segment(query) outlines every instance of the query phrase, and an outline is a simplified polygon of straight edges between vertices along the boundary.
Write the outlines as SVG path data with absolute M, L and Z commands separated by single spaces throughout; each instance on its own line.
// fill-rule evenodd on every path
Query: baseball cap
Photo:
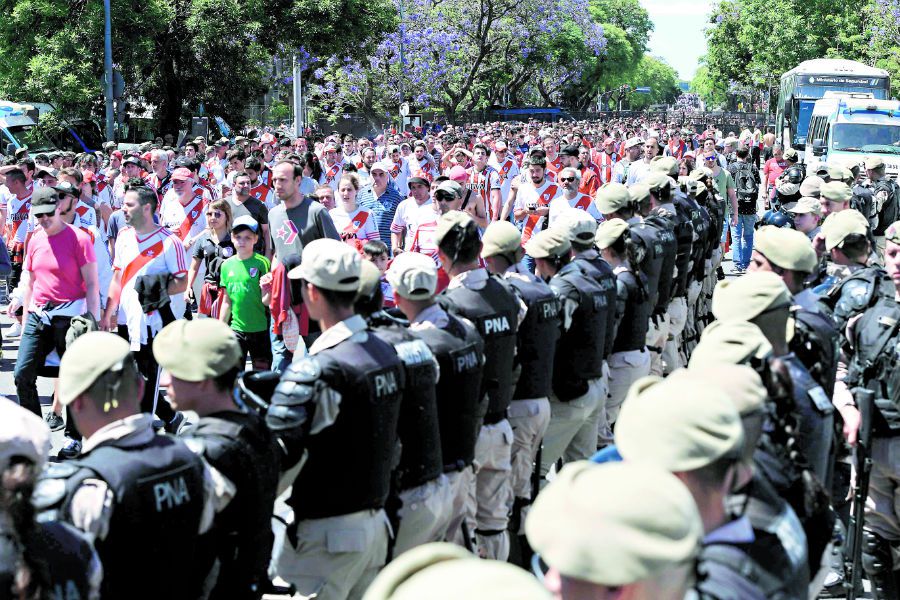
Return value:
M 743 444 L 743 429 L 738 412 L 727 397 L 727 392 L 715 386 L 711 386 L 694 372 L 682 369 L 663 379 L 651 376 L 639 379 L 632 385 L 622 406 L 616 423 L 615 438 L 616 447 L 625 460 L 654 465 L 669 472 L 692 471 L 709 465 L 731 454 L 737 455 Z
M 129 164 L 133 164 L 142 167 L 142 165 L 141 161 L 138 157 L 132 156 L 127 156 L 123 161 L 123 166 Z
M 77 197 L 76 198 L 80 196 L 80 190 L 73 185 L 72 183 L 68 182 L 61 182 L 51 188 L 56 191 L 60 194 L 64 194 L 69 195 Z
M 51 214 L 55 212 L 58 201 L 58 196 L 55 188 L 41 187 L 34 190 L 31 201 L 31 215 Z
M 453 180 L 446 180 L 441 182 L 435 192 L 445 192 L 456 196 L 461 198 L 462 192 L 462 186 L 457 182 Z
M 584 461 L 566 464 L 551 483 L 539 494 L 529 512 L 525 525 L 528 541 L 544 562 L 565 576 L 609 587 L 618 587 L 656 578 L 675 568 L 692 564 L 700 548 L 703 529 L 696 503 L 687 488 L 674 475 L 650 464 L 616 462 L 597 465 Z M 685 582 L 668 581 L 669 585 L 678 586 Z
M 631 200 L 628 188 L 622 184 L 613 182 L 609 182 L 600 187 L 595 194 L 594 201 L 596 206 L 602 214 L 609 214 L 627 207 L 631 204 Z
M 506 150 L 508 147 L 505 141 L 501 140 L 497 140 L 494 145 L 495 150 L 499 151 L 504 150 Z
M 42 165 L 36 165 L 35 170 L 37 174 L 36 176 L 40 177 L 43 175 L 48 175 L 54 178 L 58 178 L 59 171 L 50 167 L 40 166 Z
M 521 235 L 518 229 L 511 223 L 507 221 L 494 221 L 488 225 L 482 237 L 482 249 L 481 256 L 486 258 L 491 256 L 500 255 L 511 255 L 515 260 L 511 262 L 517 263 L 522 258 L 523 250 L 521 244 Z
M 725 321 L 733 320 L 742 321 L 752 320 L 762 313 L 780 307 L 789 308 L 792 302 L 790 293 L 781 277 L 773 272 L 763 272 L 755 271 L 737 279 L 720 281 L 714 290 L 711 307 L 714 315 L 718 320 Z
M 361 258 L 357 252 L 347 244 L 340 241 L 328 238 L 313 240 L 304 247 L 301 256 L 301 264 L 291 270 L 287 275 L 292 279 L 302 279 L 320 288 L 336 291 L 356 292 L 358 288 L 361 268 L 360 264 Z
M 754 242 L 753 249 L 763 255 L 773 264 L 783 269 L 810 273 L 815 270 L 817 263 L 817 258 L 808 237 L 801 232 L 792 229 L 773 226 L 764 226 L 758 230 L 754 236 Z
M 567 145 L 560 150 L 560 155 L 568 156 L 578 158 L 579 154 L 579 150 L 578 146 L 572 145 Z
M 820 187 L 820 197 L 831 201 L 845 203 L 850 201 L 852 197 L 852 191 L 848 185 L 841 181 L 831 181 L 823 184 Z
M 799 158 L 797 150 L 793 148 L 789 148 L 784 150 L 783 157 L 785 160 L 789 160 L 795 163 Z
M 175 181 L 188 181 L 193 179 L 192 172 L 188 168 L 184 167 L 179 167 L 172 172 L 171 179 Z
M 47 426 L 40 417 L 16 403 L 4 397 L 0 397 L 0 473 L 8 468 L 12 458 L 17 457 L 26 458 L 39 468 L 45 463 L 50 450 L 50 432 Z
M 830 214 L 822 224 L 822 232 L 825 237 L 825 242 L 826 250 L 830 251 L 834 248 L 839 247 L 848 236 L 853 234 L 866 235 L 868 228 L 868 221 L 862 214 L 853 209 L 847 209 L 839 212 Z
M 437 284 L 437 268 L 432 258 L 417 252 L 404 252 L 393 259 L 388 269 L 385 273 L 386 278 L 393 288 L 395 293 L 409 300 L 427 300 L 434 294 Z
M 111 148 L 116 148 L 117 146 L 116 142 L 112 141 L 106 141 L 102 146 L 103 150 L 107 150 Z
M 542 231 L 533 236 L 525 245 L 525 250 L 527 254 L 533 258 L 554 258 L 563 256 L 568 254 L 571 248 L 571 243 L 566 233 L 555 228 L 550 228 Z
M 780 181 L 776 187 L 779 194 L 785 196 L 792 196 L 798 194 L 800 190 L 800 185 L 786 181 Z
M 466 182 L 468 178 L 468 174 L 465 168 L 459 165 L 456 165 L 450 169 L 447 175 L 451 180 L 462 183 Z
M 602 222 L 597 229 L 595 237 L 595 243 L 600 250 L 607 248 L 617 241 L 629 228 L 628 223 L 622 219 L 616 218 Z
M 752 323 L 745 321 L 715 321 L 704 329 L 699 342 L 692 353 L 688 365 L 688 369 L 711 364 L 744 364 L 751 360 L 764 358 L 772 352 L 772 346 L 759 328 Z
M 373 163 L 369 170 L 370 174 L 377 170 L 379 170 L 385 173 L 390 173 L 392 168 L 392 164 L 388 161 L 381 161 Z
M 422 545 L 401 554 L 382 569 L 363 595 L 363 600 L 420 600 L 425 597 L 431 600 L 456 600 L 463 598 L 470 600 L 550 600 L 550 595 L 538 581 L 526 571 L 511 564 L 493 560 L 480 559 L 458 546 L 448 543 L 436 542 Z
M 633 137 L 625 141 L 624 148 L 626 150 L 636 146 L 639 146 L 643 144 L 643 140 L 638 137 Z
M 198 382 L 217 377 L 241 365 L 242 350 L 238 341 L 230 327 L 216 319 L 200 319 L 191 321 L 179 319 L 164 327 L 153 340 L 152 349 L 154 357 L 159 365 L 177 379 L 192 382 Z
M 258 222 L 249 215 L 243 215 L 238 217 L 233 221 L 231 229 L 232 232 L 236 232 L 240 229 L 248 229 L 254 233 L 258 233 Z
M 59 371 L 59 400 L 62 405 L 68 405 L 89 388 L 101 375 L 123 363 L 132 354 L 129 343 L 117 335 L 107 332 L 93 331 L 78 337 L 67 349 L 60 362 Z
M 425 174 L 421 169 L 417 169 L 411 173 L 407 180 L 408 184 L 416 183 L 421 184 L 426 186 L 430 186 L 430 183 Z

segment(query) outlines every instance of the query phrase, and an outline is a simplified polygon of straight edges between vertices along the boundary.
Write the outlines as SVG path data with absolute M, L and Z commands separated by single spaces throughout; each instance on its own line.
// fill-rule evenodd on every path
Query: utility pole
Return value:
M 105 24 L 105 43 L 104 60 L 105 82 L 105 107 L 106 129 L 106 139 L 110 141 L 115 141 L 113 98 L 113 78 L 114 76 L 112 64 L 111 33 L 111 11 L 110 0 L 104 0 Z
M 296 51 L 293 56 L 293 91 L 294 123 L 295 135 L 299 138 L 303 133 L 303 127 L 304 127 L 302 111 L 302 70 Z
M 405 28 L 404 24 L 405 20 L 404 5 L 403 0 L 399 0 L 400 34 L 401 33 L 399 50 L 400 64 L 400 75 L 399 86 L 400 96 L 398 104 L 401 107 L 405 102 L 404 80 L 405 70 L 404 45 Z M 405 130 L 405 116 L 401 114 L 399 131 L 402 132 Z

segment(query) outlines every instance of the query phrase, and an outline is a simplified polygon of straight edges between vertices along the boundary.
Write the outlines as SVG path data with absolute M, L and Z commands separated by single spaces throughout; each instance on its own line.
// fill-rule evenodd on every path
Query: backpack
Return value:
M 733 165 L 732 173 L 735 183 L 736 191 L 738 202 L 738 210 L 739 214 L 755 214 L 759 190 L 759 183 L 754 175 L 753 167 L 750 163 L 744 162 L 737 162 Z

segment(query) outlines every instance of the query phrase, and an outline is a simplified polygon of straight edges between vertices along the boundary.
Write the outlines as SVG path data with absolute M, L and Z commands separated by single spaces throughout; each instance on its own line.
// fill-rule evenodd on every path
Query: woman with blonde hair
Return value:
M 198 239 L 194 246 L 193 254 L 188 276 L 187 298 L 189 302 L 195 301 L 193 286 L 201 265 L 205 267 L 203 284 L 197 308 L 199 314 L 218 319 L 221 298 L 219 280 L 221 264 L 235 253 L 230 234 L 231 226 L 233 220 L 231 207 L 228 200 L 222 199 L 209 203 L 206 208 L 207 229 Z

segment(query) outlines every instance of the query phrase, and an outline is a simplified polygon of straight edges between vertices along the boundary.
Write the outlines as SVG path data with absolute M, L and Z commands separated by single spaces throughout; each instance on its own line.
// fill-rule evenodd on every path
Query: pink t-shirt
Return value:
M 64 230 L 55 235 L 48 237 L 43 229 L 36 230 L 28 245 L 23 268 L 32 273 L 33 285 L 33 301 L 35 305 L 42 306 L 49 302 L 65 302 L 83 299 L 86 295 L 85 283 L 80 270 L 85 264 L 97 262 L 92 240 L 89 235 L 67 224 Z

